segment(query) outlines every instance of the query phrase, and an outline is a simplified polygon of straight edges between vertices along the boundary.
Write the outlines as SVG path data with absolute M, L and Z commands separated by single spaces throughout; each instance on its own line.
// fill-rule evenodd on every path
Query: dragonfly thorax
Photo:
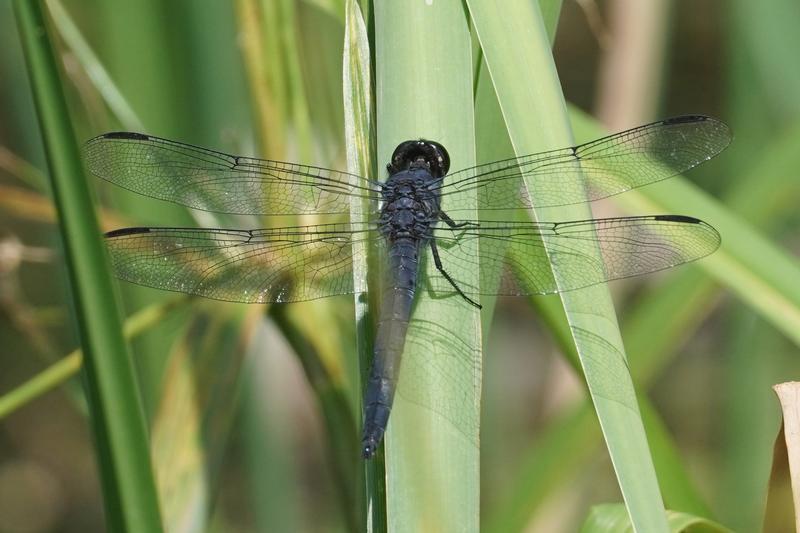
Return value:
M 393 174 L 386 183 L 383 192 L 383 204 L 379 223 L 382 233 L 391 239 L 406 238 L 415 238 L 420 239 L 430 235 L 430 228 L 438 217 L 440 200 L 437 186 L 440 182 L 426 168 L 413 168 Z

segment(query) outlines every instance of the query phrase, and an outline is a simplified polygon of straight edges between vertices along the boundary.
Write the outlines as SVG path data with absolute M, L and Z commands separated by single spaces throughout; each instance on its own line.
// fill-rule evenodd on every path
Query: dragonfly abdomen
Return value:
M 369 459 L 375 452 L 383 437 L 391 410 L 400 370 L 400 365 L 416 289 L 419 261 L 420 242 L 416 239 L 403 239 L 391 243 L 389 258 L 389 267 L 384 282 L 374 348 L 374 355 L 364 399 L 365 412 L 362 439 L 362 455 Z

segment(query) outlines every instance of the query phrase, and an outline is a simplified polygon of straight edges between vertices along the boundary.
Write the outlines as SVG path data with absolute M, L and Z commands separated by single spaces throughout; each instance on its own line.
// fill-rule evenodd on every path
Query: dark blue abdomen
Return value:
M 383 437 L 390 414 L 399 375 L 401 361 L 417 283 L 421 242 L 414 239 L 402 239 L 389 244 L 389 266 L 384 277 L 381 298 L 380 311 L 374 346 L 374 356 L 364 397 L 365 410 L 364 427 L 362 437 L 362 454 L 367 458 L 371 457 Z

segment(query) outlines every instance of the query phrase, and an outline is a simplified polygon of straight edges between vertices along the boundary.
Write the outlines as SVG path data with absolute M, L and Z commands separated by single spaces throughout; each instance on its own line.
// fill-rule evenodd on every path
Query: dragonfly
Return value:
M 366 254 L 376 253 L 382 270 L 373 358 L 364 394 L 361 454 L 367 460 L 376 453 L 389 421 L 414 300 L 422 288 L 436 297 L 456 297 L 477 308 L 482 295 L 535 295 L 574 290 L 611 280 L 659 271 L 704 257 L 720 247 L 720 235 L 711 225 L 691 216 L 670 214 L 548 222 L 529 216 L 531 208 L 575 204 L 605 198 L 682 173 L 719 154 L 732 140 L 727 124 L 705 115 L 685 115 L 651 123 L 575 146 L 506 159 L 451 172 L 448 151 L 438 142 L 422 139 L 401 142 L 392 154 L 384 181 L 313 166 L 233 155 L 140 133 L 112 132 L 90 139 L 85 146 L 86 167 L 97 177 L 139 194 L 196 209 L 236 215 L 319 215 L 318 224 L 250 229 L 135 227 L 113 230 L 104 235 L 114 271 L 120 279 L 145 286 L 226 301 L 262 304 L 294 302 L 367 291 L 366 280 L 353 274 L 353 261 L 366 262 Z M 372 206 L 363 221 L 348 218 L 353 201 Z M 479 270 L 468 279 L 451 273 Z

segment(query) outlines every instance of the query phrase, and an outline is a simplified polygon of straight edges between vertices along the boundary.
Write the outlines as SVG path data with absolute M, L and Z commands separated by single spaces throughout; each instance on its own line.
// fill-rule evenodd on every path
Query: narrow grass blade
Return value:
M 73 53 L 113 113 L 126 129 L 134 131 L 144 131 L 144 125 L 123 95 L 105 68 L 99 60 L 68 13 L 59 0 L 48 0 L 47 5 L 53 15 L 54 25 L 62 38 Z
M 374 159 L 374 109 L 370 50 L 365 22 L 357 2 L 353 0 L 347 0 L 345 6 L 345 37 L 343 59 L 343 80 L 345 143 L 347 158 L 347 171 L 356 176 L 375 176 Z M 364 493 L 358 512 L 367 531 L 382 530 L 386 525 L 385 474 L 383 455 L 379 455 L 364 465 Z M 360 395 L 368 375 L 374 340 L 374 320 L 369 311 L 376 308 L 375 290 L 370 290 L 365 294 L 355 294 L 356 346 L 359 362 L 359 376 L 351 381 L 358 384 L 359 416 L 362 410 Z M 367 262 L 353 261 L 354 286 L 361 286 L 376 287 L 375 271 L 374 258 L 369 258 Z M 368 201 L 354 198 L 351 207 L 351 221 L 355 223 L 368 221 L 369 206 Z M 354 248 L 353 257 L 365 257 L 360 253 Z M 365 247 L 365 243 L 355 242 L 354 247 Z M 372 302 L 368 301 L 369 295 L 373 295 Z
M 662 501 L 626 361 L 614 310 L 606 286 L 596 286 L 591 288 L 562 294 L 561 298 L 618 479 L 636 531 L 658 532 L 667 530 Z M 514 2 L 501 5 L 485 2 L 467 2 L 487 63 L 515 152 L 520 155 L 572 144 L 565 107 L 553 61 L 546 31 L 537 6 L 528 2 Z M 591 217 L 588 206 L 575 206 L 535 210 L 536 219 L 579 220 Z M 536 197 L 536 183 L 528 183 L 532 197 Z M 586 249 L 581 253 L 597 254 L 596 250 Z M 553 274 L 559 279 L 557 267 Z
M 394 531 L 474 531 L 478 529 L 479 489 L 478 431 L 481 369 L 480 358 L 481 334 L 479 313 L 460 298 L 432 299 L 420 290 L 405 348 L 398 395 L 386 439 L 387 507 L 389 528 Z M 454 168 L 474 165 L 474 138 L 472 63 L 469 30 L 462 3 L 452 0 L 431 2 L 407 1 L 375 3 L 378 161 L 388 161 L 393 150 L 403 140 L 423 138 L 435 140 L 447 147 Z M 479 272 L 451 271 L 456 279 L 476 280 Z
M 113 531 L 155 533 L 162 529 L 142 410 L 132 366 L 126 349 L 105 255 L 89 192 L 85 185 L 77 143 L 74 137 L 40 3 L 28 0 L 16 0 L 15 10 L 25 51 L 31 83 L 37 106 L 41 130 L 51 172 L 54 199 L 58 209 L 67 263 L 85 358 L 86 391 L 89 401 L 98 452 L 108 528 Z

